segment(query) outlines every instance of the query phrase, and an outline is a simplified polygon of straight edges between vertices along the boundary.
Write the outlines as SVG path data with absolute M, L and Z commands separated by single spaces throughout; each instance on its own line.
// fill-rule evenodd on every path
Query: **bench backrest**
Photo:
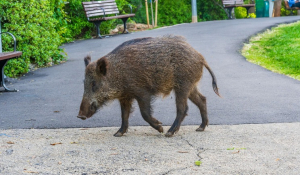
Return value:
M 244 4 L 244 1 L 242 0 L 223 0 L 223 5 L 227 5 L 240 4 Z
M 107 0 L 103 1 L 98 1 L 82 2 L 83 7 L 87 18 L 92 17 L 100 16 L 109 14 L 119 14 L 119 11 L 117 6 L 115 0 Z M 104 13 L 105 11 L 105 14 Z

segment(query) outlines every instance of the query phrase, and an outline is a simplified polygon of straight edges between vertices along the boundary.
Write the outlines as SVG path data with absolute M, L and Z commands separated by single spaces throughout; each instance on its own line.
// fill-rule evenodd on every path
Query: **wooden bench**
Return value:
M 290 7 L 288 3 L 288 1 L 284 0 L 284 4 L 285 10 L 290 10 L 290 12 L 289 16 L 292 16 L 293 14 L 293 10 L 300 10 L 300 8 L 298 7 Z
M 16 51 L 16 39 L 13 34 L 12 34 L 8 32 L 1 32 L 1 29 L 0 31 L 0 35 L 5 34 L 5 33 L 10 35 L 13 38 L 14 42 L 14 51 L 12 52 L 2 52 L 2 48 L 0 51 L 0 69 L 1 73 L 0 80 L 0 87 L 2 87 L 4 88 L 4 92 L 16 92 L 19 90 L 14 89 L 12 90 L 6 87 L 8 86 L 5 85 L 5 81 L 4 68 L 6 64 L 9 59 L 15 58 L 22 55 L 22 52 L 18 51 Z M 1 39 L 0 42 L 2 42 Z M 3 90 L 0 91 L 3 92 Z
M 130 14 L 118 15 L 119 14 L 119 10 L 116 4 L 115 0 L 107 0 L 103 1 L 98 1 L 82 2 L 83 7 L 88 21 L 94 23 L 96 27 L 97 31 L 97 36 L 98 38 L 102 38 L 102 36 L 100 34 L 100 28 L 101 22 L 113 19 L 122 19 L 124 25 L 124 29 L 123 33 L 128 33 L 127 29 L 126 28 L 126 23 L 128 18 L 131 17 L 135 16 L 135 14 L 132 14 L 132 7 L 129 5 L 131 12 Z M 110 15 L 113 14 L 116 16 L 107 16 L 105 15 Z
M 236 7 L 242 7 L 246 8 L 247 12 L 247 17 L 249 14 L 249 10 L 251 7 L 255 7 L 255 4 L 244 4 L 243 0 L 222 0 L 223 6 L 224 8 L 228 10 L 228 18 L 230 19 L 234 18 L 232 16 L 232 9 Z

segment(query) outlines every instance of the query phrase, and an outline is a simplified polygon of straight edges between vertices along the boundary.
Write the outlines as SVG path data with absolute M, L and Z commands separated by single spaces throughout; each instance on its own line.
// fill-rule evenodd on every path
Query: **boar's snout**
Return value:
M 83 120 L 87 119 L 87 117 L 79 115 L 77 117 Z
M 79 113 L 77 117 L 83 120 L 84 120 L 91 117 L 97 110 L 97 103 L 95 102 L 90 103 L 88 102 L 90 101 L 85 98 L 84 97 L 81 103 L 80 108 L 80 109 Z

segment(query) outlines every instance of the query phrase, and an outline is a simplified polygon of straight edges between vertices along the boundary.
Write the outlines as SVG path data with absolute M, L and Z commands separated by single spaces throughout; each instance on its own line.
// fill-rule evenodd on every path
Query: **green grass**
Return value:
M 261 66 L 272 71 L 277 73 L 284 74 L 293 78 L 300 80 L 300 21 L 290 24 L 284 24 L 266 31 L 251 38 L 249 44 L 245 44 L 244 48 L 242 50 L 242 54 L 248 61 Z

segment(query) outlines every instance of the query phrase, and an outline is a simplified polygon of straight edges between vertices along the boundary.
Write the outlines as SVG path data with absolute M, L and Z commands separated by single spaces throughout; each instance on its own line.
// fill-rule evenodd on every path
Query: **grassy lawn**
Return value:
M 242 50 L 242 55 L 245 56 L 248 61 L 261 66 L 272 71 L 277 73 L 284 74 L 293 78 L 300 80 L 300 21 L 290 24 L 284 24 L 266 31 L 251 38 L 249 44 L 245 44 L 244 48 Z

